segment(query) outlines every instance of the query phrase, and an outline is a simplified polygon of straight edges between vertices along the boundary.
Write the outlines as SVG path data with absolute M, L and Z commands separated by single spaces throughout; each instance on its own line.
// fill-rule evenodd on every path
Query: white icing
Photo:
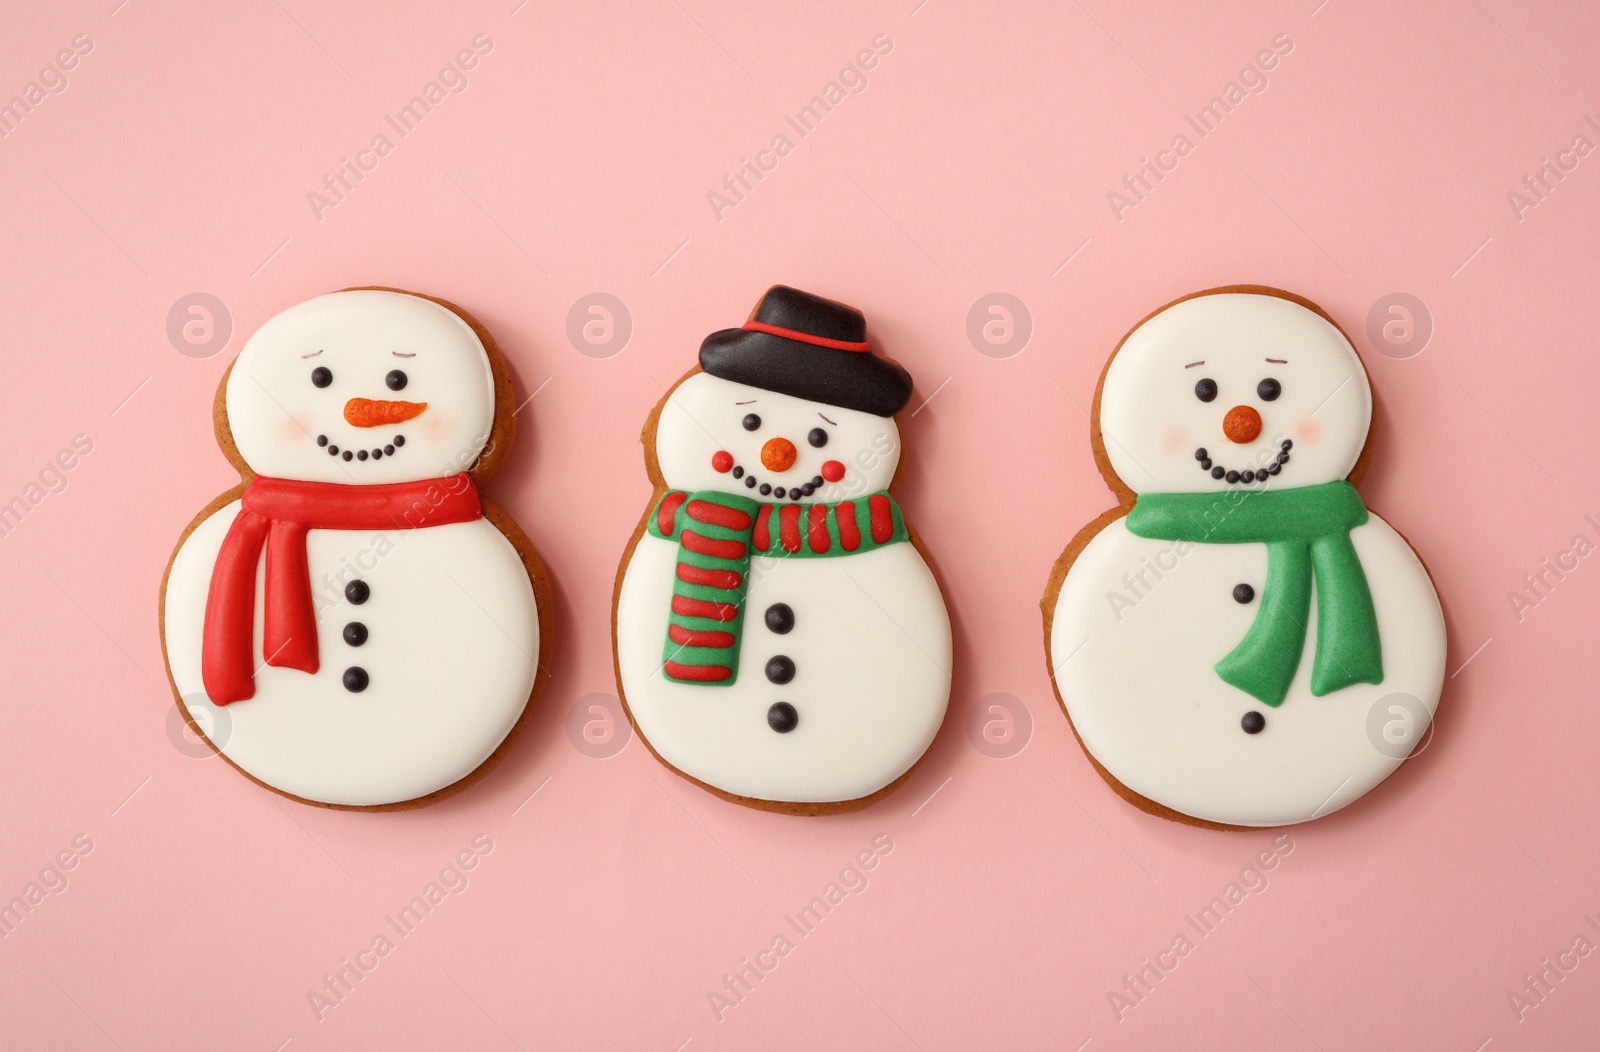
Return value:
M 1216 466 L 1242 471 L 1270 466 L 1284 438 L 1293 442 L 1290 460 L 1272 485 L 1305 486 L 1347 477 L 1364 445 L 1371 418 L 1371 394 L 1366 374 L 1353 348 L 1329 321 L 1290 300 L 1268 295 L 1233 293 L 1201 296 L 1180 302 L 1144 322 L 1128 336 L 1106 371 L 1099 416 L 1106 452 L 1120 479 L 1136 492 L 1198 492 L 1235 488 L 1203 471 L 1195 457 L 1196 448 L 1205 448 Z M 1221 430 L 1224 417 L 1235 405 L 1257 409 L 1263 426 L 1256 441 L 1242 444 L 1230 441 Z M 1268 377 L 1280 381 L 1281 395 L 1271 402 L 1258 397 L 1258 384 Z M 1195 384 L 1205 377 L 1215 381 L 1219 392 L 1209 404 L 1196 397 Z
M 1157 803 L 1200 819 L 1233 825 L 1275 826 L 1319 818 L 1357 799 L 1391 774 L 1402 760 L 1373 742 L 1369 720 L 1372 708 L 1393 693 L 1409 694 L 1426 710 L 1409 728 L 1410 742 L 1420 741 L 1438 701 L 1444 678 L 1446 639 L 1441 609 L 1428 575 L 1405 541 L 1375 514 L 1350 534 L 1371 588 L 1382 644 L 1384 679 L 1380 685 L 1358 684 L 1315 698 L 1308 687 L 1318 621 L 1313 599 L 1304 651 L 1284 704 L 1271 708 L 1224 682 L 1211 667 L 1244 637 L 1260 606 L 1268 556 L 1264 544 L 1184 544 L 1134 536 L 1119 519 L 1096 536 L 1074 561 L 1055 607 L 1049 654 L 1058 688 L 1085 747 L 1119 782 Z M 1239 720 L 1249 710 L 1264 714 L 1266 727 L 1256 735 L 1244 733 Z M 1257 594 L 1249 604 L 1236 603 L 1231 592 L 1238 583 L 1250 583 Z M 1383 707 L 1382 726 L 1403 718 Z M 1136 602 L 1112 604 L 1113 593 Z
M 1382 647 L 1383 683 L 1353 685 L 1316 698 L 1308 689 L 1318 623 L 1314 599 L 1296 676 L 1281 707 L 1269 707 L 1223 681 L 1213 668 L 1248 632 L 1262 601 L 1267 559 L 1265 544 L 1194 544 L 1136 537 L 1120 519 L 1095 536 L 1074 561 L 1057 599 L 1049 647 L 1055 682 L 1085 747 L 1119 782 L 1159 804 L 1197 818 L 1230 825 L 1271 826 L 1305 821 L 1343 807 L 1385 779 L 1405 757 L 1393 734 L 1420 742 L 1442 691 L 1446 641 L 1442 614 L 1431 580 L 1406 542 L 1375 514 L 1350 534 L 1372 593 Z M 1136 492 L 1202 492 L 1236 488 L 1202 470 L 1194 451 L 1203 447 L 1216 465 L 1239 471 L 1271 464 L 1285 437 L 1293 441 L 1291 457 L 1278 476 L 1242 488 L 1279 490 L 1335 481 L 1349 475 L 1365 443 L 1371 417 L 1370 388 L 1359 358 L 1335 327 L 1314 312 L 1278 296 L 1230 293 L 1186 299 L 1145 321 L 1127 338 L 1107 369 L 1099 407 L 1106 452 L 1119 477 Z M 1238 404 L 1257 409 L 1264 425 L 1256 442 L 1234 444 L 1222 432 L 1223 416 Z M 1209 404 L 1196 398 L 1195 384 L 1204 377 L 1215 381 L 1219 393 Z M 1252 710 L 1266 717 L 1260 734 L 1245 733 L 1240 718 Z M 1282 385 L 1278 399 L 1262 400 L 1256 386 L 1268 376 Z M 1255 590 L 1250 603 L 1235 602 L 1233 589 L 1242 582 Z
M 540 647 L 538 617 L 531 585 L 515 548 L 487 519 L 389 533 L 313 530 L 306 536 L 321 666 L 316 674 L 261 664 L 265 584 L 263 559 L 257 579 L 254 642 L 256 695 L 217 709 L 205 696 L 201 675 L 201 643 L 206 599 L 215 557 L 240 504 L 234 501 L 206 520 L 186 539 L 171 568 L 164 607 L 167 656 L 178 691 L 203 727 L 225 728 L 212 739 L 226 756 L 260 781 L 299 797 L 339 805 L 381 805 L 415 799 L 457 782 L 484 762 L 518 721 L 531 693 Z M 371 684 L 360 694 L 345 690 L 341 674 L 352 665 L 367 670 Z M 370 598 L 358 606 L 344 599 L 344 581 L 357 578 L 370 584 Z M 367 625 L 369 637 L 362 646 L 348 646 L 340 633 L 351 620 Z
M 624 696 L 643 737 L 673 768 L 736 796 L 779 802 L 833 803 L 861 799 L 889 784 L 914 765 L 931 744 L 943 720 L 950 688 L 951 638 L 948 616 L 932 574 L 912 544 L 901 543 L 844 557 L 809 559 L 754 558 L 736 681 L 731 687 L 670 682 L 661 674 L 677 543 L 647 535 L 641 538 L 627 567 L 617 606 L 618 659 Z M 800 718 L 789 734 L 769 728 L 766 711 L 778 700 L 793 704 Z M 796 625 L 788 634 L 776 634 L 765 626 L 764 611 L 778 601 L 792 607 Z M 794 660 L 796 677 L 783 687 L 769 682 L 763 673 L 766 662 L 777 654 Z
M 675 769 L 733 795 L 775 802 L 836 803 L 868 797 L 910 769 L 930 746 L 943 720 L 949 697 L 952 644 L 948 615 L 934 577 L 914 545 L 903 543 L 835 558 L 789 559 L 758 556 L 752 558 L 736 682 L 728 687 L 667 681 L 662 669 L 678 544 L 645 534 L 632 553 L 618 597 L 616 628 L 621 686 L 644 739 Z M 661 411 L 655 450 L 665 479 L 674 490 L 714 489 L 762 499 L 759 493 L 710 465 L 713 454 L 722 449 L 766 484 L 787 486 L 812 480 L 827 459 L 846 464 L 847 475 L 802 500 L 808 502 L 845 500 L 888 488 L 900 456 L 895 420 L 760 390 L 701 373 L 681 383 Z M 788 438 L 800 453 L 794 467 L 779 474 L 761 466 L 760 449 L 773 436 Z M 768 726 L 767 710 L 778 700 L 792 703 L 800 717 L 795 730 L 780 734 Z M 764 611 L 775 602 L 792 607 L 796 626 L 785 635 L 766 628 Z M 782 687 L 766 680 L 764 666 L 776 654 L 795 661 L 796 678 Z M 814 449 L 806 438 L 816 426 L 829 432 L 828 445 Z M 757 431 L 746 431 L 741 421 L 750 412 L 762 417 Z
M 494 415 L 494 388 L 486 350 L 466 322 L 448 309 L 420 297 L 387 291 L 355 290 L 324 295 L 293 306 L 270 319 L 248 340 L 229 374 L 225 399 L 230 428 L 240 453 L 255 472 L 272 477 L 349 484 L 371 484 L 421 480 L 455 474 L 470 467 L 487 442 Z M 403 423 L 357 428 L 345 420 L 344 409 L 352 398 L 427 403 L 427 409 Z M 346 461 L 316 443 L 320 435 L 342 451 L 368 450 L 370 459 Z M 387 374 L 398 369 L 407 375 L 406 387 L 395 392 L 386 385 Z M 371 459 L 369 451 L 391 445 L 397 433 L 405 444 L 381 459 Z M 322 389 L 310 379 L 318 366 L 331 370 L 332 382 Z
M 305 799 L 347 806 L 392 804 L 420 798 L 466 777 L 492 754 L 521 716 L 533 687 L 541 643 L 532 584 L 514 546 L 487 519 L 402 531 L 310 530 L 306 545 L 317 623 L 319 671 L 314 674 L 264 664 L 265 553 L 258 564 L 254 620 L 255 697 L 218 708 L 205 695 L 200 666 L 204 619 L 213 563 L 240 505 L 236 500 L 209 517 L 185 540 L 170 569 L 164 608 L 168 663 L 183 702 L 229 759 L 266 784 Z M 247 343 L 231 370 L 225 398 L 232 436 L 251 469 L 264 476 L 354 485 L 416 481 L 459 473 L 471 466 L 488 439 L 494 412 L 494 380 L 485 348 L 462 318 L 429 300 L 398 293 L 361 290 L 322 295 L 271 318 Z M 423 413 L 401 424 L 361 429 L 345 422 L 344 404 L 353 397 L 428 403 Z M 346 462 L 316 444 L 318 434 L 342 448 L 368 449 L 369 459 Z M 359 694 L 344 689 L 342 672 L 353 665 L 367 671 L 371 683 Z M 344 599 L 344 583 L 357 578 L 368 582 L 372 596 L 359 606 Z M 366 625 L 370 635 L 360 647 L 346 644 L 341 629 L 352 620 Z M 403 390 L 391 391 L 384 378 L 394 368 L 407 373 Z M 310 376 L 319 365 L 333 372 L 333 383 L 318 389 Z M 377 460 L 369 453 L 392 442 L 403 433 L 405 445 Z
M 673 391 L 660 416 L 656 433 L 656 452 L 662 475 L 671 489 L 716 490 L 764 499 L 741 480 L 713 468 L 712 456 L 719 451 L 731 453 L 736 464 L 765 484 L 786 487 L 806 483 L 821 474 L 824 462 L 837 460 L 847 470 L 840 482 L 827 484 L 803 500 L 835 502 L 887 489 L 900 459 L 900 438 L 895 419 L 815 402 L 743 385 L 702 372 L 689 377 Z M 761 462 L 762 446 L 774 438 L 788 439 L 799 454 L 793 466 L 779 473 L 768 469 Z M 828 435 L 828 444 L 819 448 L 809 444 L 809 432 L 819 428 Z M 756 431 L 745 430 L 742 420 L 751 413 L 762 421 Z

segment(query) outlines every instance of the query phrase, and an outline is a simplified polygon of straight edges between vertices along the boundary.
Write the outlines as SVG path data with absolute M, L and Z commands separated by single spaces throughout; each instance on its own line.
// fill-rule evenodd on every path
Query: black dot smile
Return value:
M 329 456 L 340 457 L 347 462 L 355 461 L 380 460 L 386 456 L 394 456 L 398 447 L 403 447 L 405 443 L 404 435 L 394 435 L 392 440 L 381 447 L 355 450 L 346 449 L 342 450 L 338 445 L 331 443 L 327 435 L 319 434 L 316 438 L 316 444 L 325 449 Z
M 780 500 L 785 499 L 797 502 L 812 495 L 825 484 L 821 474 L 802 484 L 789 487 L 780 486 L 774 487 L 769 483 L 761 482 L 757 477 L 736 462 L 729 472 L 734 479 L 742 479 L 746 488 L 756 490 L 760 496 L 773 496 Z
M 1270 477 L 1278 476 L 1284 467 L 1290 460 L 1290 451 L 1293 445 L 1292 440 L 1284 439 L 1273 463 L 1264 468 L 1239 470 L 1226 469 L 1213 463 L 1205 447 L 1196 448 L 1194 456 L 1201 469 L 1209 473 L 1213 479 L 1222 480 L 1231 485 L 1264 482 Z

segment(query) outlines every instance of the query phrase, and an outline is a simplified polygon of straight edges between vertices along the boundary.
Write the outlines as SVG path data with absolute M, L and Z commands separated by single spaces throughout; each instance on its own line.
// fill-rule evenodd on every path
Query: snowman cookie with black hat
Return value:
M 1051 672 L 1063 708 L 1096 768 L 1129 802 L 1164 817 L 1210 827 L 1284 826 L 1323 817 L 1355 801 L 1393 773 L 1425 740 L 1444 682 L 1446 636 L 1441 608 L 1429 575 L 1402 535 L 1367 507 L 1355 487 L 1367 464 L 1373 401 L 1367 373 L 1349 340 L 1325 312 L 1306 299 L 1266 286 L 1228 286 L 1185 297 L 1147 316 L 1119 343 L 1101 377 L 1092 409 L 1092 441 L 1098 466 L 1121 503 L 1082 529 L 1057 562 L 1042 605 Z
M 614 651 L 619 684 L 630 718 L 653 754 L 680 774 L 724 798 L 769 810 L 808 814 L 857 809 L 881 798 L 901 783 L 931 745 L 945 716 L 950 688 L 951 628 L 940 589 L 890 488 L 901 463 L 901 436 L 894 418 L 911 396 L 912 378 L 900 365 L 871 351 L 861 311 L 781 284 L 768 290 L 742 327 L 714 332 L 702 342 L 698 364 L 652 410 L 642 435 L 654 496 L 622 559 L 614 609 Z

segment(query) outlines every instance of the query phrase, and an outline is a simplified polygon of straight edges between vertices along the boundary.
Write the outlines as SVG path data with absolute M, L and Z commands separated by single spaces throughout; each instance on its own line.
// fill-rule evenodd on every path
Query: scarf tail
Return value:
M 241 509 L 226 533 L 212 573 L 203 623 L 202 662 L 202 683 L 213 704 L 222 705 L 254 697 L 252 658 L 256 567 L 268 530 L 268 521 L 260 514 Z
M 1311 592 L 1310 558 L 1305 543 L 1273 542 L 1268 544 L 1268 568 L 1260 608 L 1247 633 L 1237 646 L 1213 667 L 1224 681 L 1272 707 L 1282 705 L 1300 662 L 1307 630 L 1306 615 L 1310 608 Z
M 1318 697 L 1357 683 L 1380 684 L 1383 680 L 1381 642 L 1370 587 L 1348 534 L 1329 535 L 1312 542 L 1310 553 L 1317 586 L 1318 631 L 1311 676 L 1311 693 Z
M 265 569 L 267 585 L 264 603 L 263 648 L 267 664 L 314 674 L 319 667 L 315 617 L 310 592 L 310 576 L 306 546 L 307 527 L 301 523 L 281 522 L 272 523 L 267 536 Z
M 736 682 L 744 611 L 744 598 L 755 518 L 753 501 L 742 498 L 712 501 L 704 493 L 683 497 L 669 493 L 654 517 L 653 532 L 679 541 L 662 671 L 669 680 L 706 685 L 728 686 Z

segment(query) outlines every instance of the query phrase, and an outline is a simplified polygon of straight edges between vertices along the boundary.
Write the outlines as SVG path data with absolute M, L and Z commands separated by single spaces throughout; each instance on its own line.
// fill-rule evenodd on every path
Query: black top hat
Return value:
M 900 365 L 872 354 L 866 340 L 865 315 L 849 306 L 782 285 L 776 285 L 767 290 L 742 328 L 716 331 L 704 339 L 698 356 L 702 370 L 714 376 L 765 390 L 886 417 L 894 415 L 908 402 L 914 381 Z

